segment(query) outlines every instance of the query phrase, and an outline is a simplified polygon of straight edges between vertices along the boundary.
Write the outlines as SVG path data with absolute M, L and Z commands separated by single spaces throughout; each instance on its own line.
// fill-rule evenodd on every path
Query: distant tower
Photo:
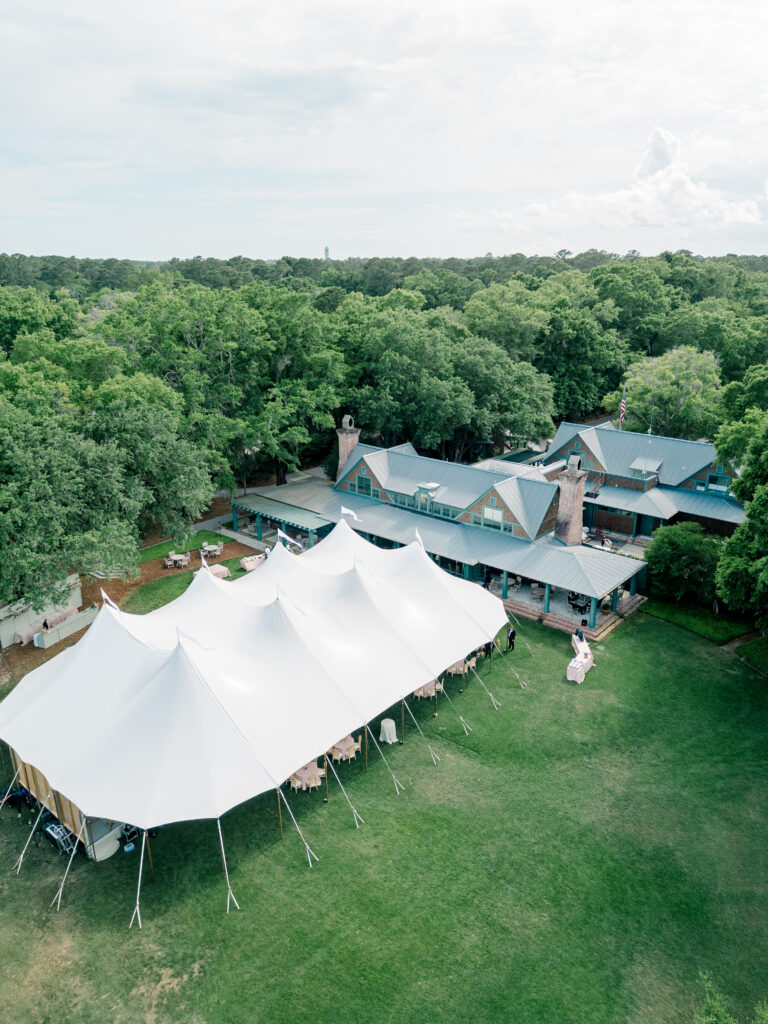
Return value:
M 324 257 L 325 261 L 330 261 L 329 248 L 328 246 L 325 246 L 324 253 Z

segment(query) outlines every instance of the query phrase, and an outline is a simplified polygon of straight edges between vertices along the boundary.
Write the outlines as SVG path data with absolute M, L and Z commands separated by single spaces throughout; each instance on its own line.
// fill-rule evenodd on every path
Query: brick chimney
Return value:
M 337 474 L 337 482 L 340 477 L 343 469 L 353 449 L 358 441 L 361 429 L 354 426 L 353 418 L 347 413 L 342 420 L 342 426 L 336 430 L 339 442 L 339 458 Z
M 588 472 L 581 470 L 581 458 L 573 454 L 569 460 L 567 469 L 562 472 L 558 478 L 560 491 L 555 536 L 569 546 L 582 544 L 583 510 L 584 488 Z

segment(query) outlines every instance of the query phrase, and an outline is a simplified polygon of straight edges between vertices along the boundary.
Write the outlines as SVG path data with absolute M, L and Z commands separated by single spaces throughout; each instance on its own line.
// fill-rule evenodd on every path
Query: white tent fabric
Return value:
M 180 598 L 152 613 L 138 617 L 104 607 L 82 641 L 29 674 L 0 705 L 0 736 L 88 816 L 126 821 L 143 828 L 183 820 L 217 817 L 242 801 L 276 787 L 298 769 L 496 634 L 507 621 L 502 602 L 477 586 L 451 577 L 435 566 L 418 543 L 390 551 L 375 548 L 341 522 L 326 540 L 299 557 L 277 548 L 261 568 L 235 582 L 222 582 L 203 569 Z

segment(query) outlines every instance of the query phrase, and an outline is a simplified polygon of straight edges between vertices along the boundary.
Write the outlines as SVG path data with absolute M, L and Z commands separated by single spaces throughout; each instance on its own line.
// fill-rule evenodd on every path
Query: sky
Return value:
M 322 257 L 326 245 L 332 257 L 540 254 L 596 248 L 618 253 L 687 249 L 699 254 L 768 253 L 768 4 L 751 0 L 537 0 L 281 0 L 273 5 L 255 0 L 132 0 L 131 4 L 89 0 L 0 0 L 0 251 L 156 260 L 177 256 Z

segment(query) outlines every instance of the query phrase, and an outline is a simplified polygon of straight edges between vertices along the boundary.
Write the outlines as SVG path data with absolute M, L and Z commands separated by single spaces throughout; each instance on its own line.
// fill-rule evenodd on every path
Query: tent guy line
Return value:
M 91 824 L 98 819 L 127 823 L 142 831 L 179 821 L 215 818 L 248 799 L 275 788 L 298 830 L 310 867 L 317 858 L 301 831 L 281 787 L 284 780 L 362 725 L 379 751 L 399 794 L 404 789 L 372 733 L 369 723 L 496 635 L 508 621 L 501 601 L 475 584 L 449 576 L 435 565 L 418 542 L 388 551 L 368 543 L 343 521 L 321 542 L 298 557 L 279 545 L 260 569 L 234 582 L 219 581 L 203 568 L 180 598 L 143 616 L 124 613 L 109 598 L 81 641 L 30 673 L 0 704 L 0 737 L 10 745 L 15 769 L 38 799 L 50 790 L 55 801 L 71 809 L 70 833 L 86 835 L 95 855 Z M 46 741 L 64 721 L 73 724 L 78 742 L 61 747 Z M 139 755 L 128 764 L 113 755 L 126 731 L 133 737 Z M 233 895 L 223 854 L 229 906 Z M 362 820 L 344 792 L 358 826 Z M 138 891 L 134 918 L 141 924 Z M 470 727 L 458 714 L 466 735 Z

